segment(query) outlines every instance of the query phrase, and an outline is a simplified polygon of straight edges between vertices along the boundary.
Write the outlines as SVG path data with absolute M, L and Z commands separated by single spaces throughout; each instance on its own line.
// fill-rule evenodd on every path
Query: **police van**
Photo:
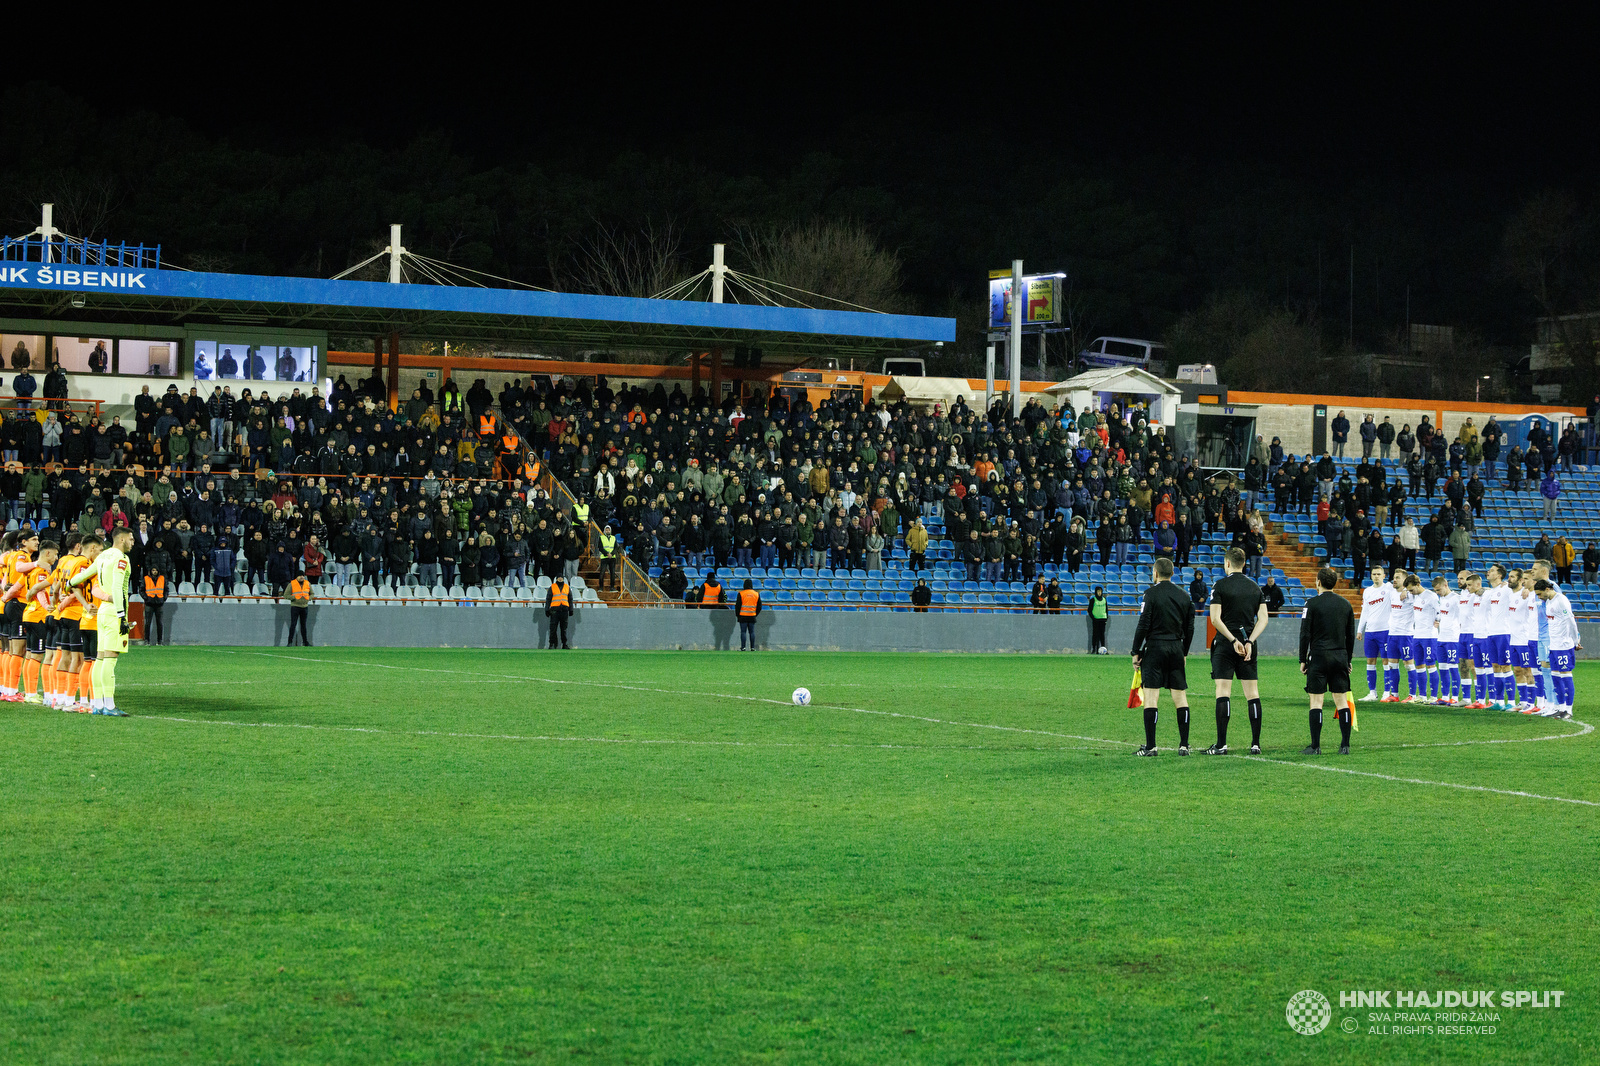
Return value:
M 1106 368 L 1137 368 L 1162 376 L 1166 370 L 1166 346 L 1160 343 L 1139 339 L 1120 337 L 1098 337 L 1078 355 L 1080 366 L 1091 369 Z

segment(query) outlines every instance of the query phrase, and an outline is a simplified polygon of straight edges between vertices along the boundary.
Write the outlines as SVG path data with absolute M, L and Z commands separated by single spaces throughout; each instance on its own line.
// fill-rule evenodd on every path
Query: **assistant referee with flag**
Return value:
M 1325 693 L 1332 692 L 1342 736 L 1340 754 L 1348 754 L 1352 723 L 1352 705 L 1350 701 L 1350 666 L 1354 647 L 1356 626 L 1354 612 L 1347 600 L 1333 592 L 1338 576 L 1332 568 L 1322 566 L 1317 576 L 1320 593 L 1308 602 L 1302 616 L 1299 656 L 1309 698 L 1310 744 L 1301 754 L 1320 754 L 1320 742 L 1323 719 L 1322 711 Z
M 1145 743 L 1134 754 L 1141 756 L 1156 756 L 1155 737 L 1160 689 L 1167 689 L 1171 692 L 1178 720 L 1180 757 L 1189 754 L 1188 740 L 1190 717 L 1187 695 L 1185 661 L 1194 633 L 1195 607 L 1189 595 L 1172 583 L 1173 563 L 1169 558 L 1157 558 L 1153 566 L 1155 582 L 1145 593 L 1132 648 L 1132 665 L 1142 673 Z

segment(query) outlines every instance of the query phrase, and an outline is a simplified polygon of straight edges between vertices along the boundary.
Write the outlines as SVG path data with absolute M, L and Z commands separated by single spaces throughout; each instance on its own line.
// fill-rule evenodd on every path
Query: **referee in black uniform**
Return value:
M 1185 661 L 1193 637 L 1195 606 L 1187 594 L 1171 582 L 1174 564 L 1167 558 L 1157 558 L 1154 563 L 1155 583 L 1145 592 L 1132 648 L 1132 663 L 1141 672 L 1146 742 L 1134 754 L 1154 757 L 1157 753 L 1155 738 L 1160 690 L 1170 690 L 1178 718 L 1180 743 L 1177 754 L 1188 756 L 1189 713 Z
M 1301 754 L 1319 755 L 1324 694 L 1332 692 L 1342 736 L 1340 754 L 1348 755 L 1352 723 L 1352 706 L 1350 702 L 1350 666 L 1355 643 L 1355 616 L 1350 604 L 1332 591 L 1338 580 L 1336 571 L 1322 566 L 1317 575 L 1320 594 L 1308 602 L 1302 617 L 1299 643 L 1301 668 L 1306 677 L 1306 690 L 1309 695 L 1310 744 Z
M 1228 753 L 1227 734 L 1231 710 L 1233 680 L 1237 675 L 1246 699 L 1252 734 L 1251 754 L 1259 754 L 1262 718 L 1258 679 L 1257 639 L 1268 623 L 1268 613 L 1261 588 L 1242 572 L 1246 563 L 1245 551 L 1231 547 L 1224 556 L 1225 576 L 1212 588 L 1209 616 L 1216 635 L 1211 648 L 1211 675 L 1215 682 L 1217 741 L 1205 754 L 1224 755 Z

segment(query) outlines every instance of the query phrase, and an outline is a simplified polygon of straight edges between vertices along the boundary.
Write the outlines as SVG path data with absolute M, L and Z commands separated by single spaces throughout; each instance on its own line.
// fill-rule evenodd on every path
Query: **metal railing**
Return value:
M 56 398 L 46 398 L 38 396 L 24 397 L 12 395 L 0 395 L 0 412 L 38 414 L 47 411 L 66 411 L 96 417 L 103 414 L 104 402 L 99 400 Z
M 670 605 L 671 601 L 638 565 L 624 553 L 619 552 L 621 592 L 643 606 Z M 552 472 L 541 458 L 541 469 L 538 486 L 546 491 L 558 508 L 564 503 L 572 514 L 578 501 L 570 491 Z M 604 533 L 593 521 L 587 521 L 582 559 L 594 560 L 597 565 L 603 567 L 598 538 Z M 515 434 L 522 450 L 521 454 L 524 464 L 533 451 L 532 447 L 515 427 L 506 421 L 505 428 Z
M 161 268 L 161 245 L 130 244 L 123 242 L 95 241 L 66 237 L 48 240 L 32 236 L 19 238 L 0 238 L 0 262 L 53 264 L 157 270 Z

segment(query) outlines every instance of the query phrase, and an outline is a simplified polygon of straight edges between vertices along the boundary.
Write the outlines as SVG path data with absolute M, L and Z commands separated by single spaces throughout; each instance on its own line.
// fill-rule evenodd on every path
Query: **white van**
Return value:
M 1079 353 L 1079 362 L 1087 368 L 1118 368 L 1135 367 L 1160 375 L 1166 372 L 1166 345 L 1141 339 L 1118 337 L 1098 337 L 1087 348 Z
M 925 362 L 922 358 L 900 356 L 884 358 L 881 373 L 892 376 L 912 376 L 921 377 L 926 376 Z

